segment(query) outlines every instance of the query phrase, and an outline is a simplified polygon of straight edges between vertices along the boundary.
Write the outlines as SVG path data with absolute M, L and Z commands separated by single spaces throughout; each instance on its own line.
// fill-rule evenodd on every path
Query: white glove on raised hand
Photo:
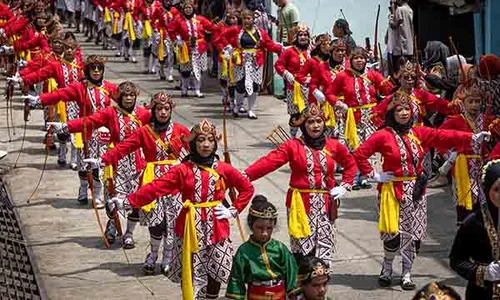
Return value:
M 223 205 L 224 204 L 219 204 L 214 208 L 216 217 L 219 220 L 226 219 L 230 219 L 235 217 L 237 212 L 235 208 L 233 207 L 228 208 Z
M 455 151 L 451 151 L 453 152 L 449 153 L 448 158 L 447 160 L 451 162 L 454 162 L 456 159 L 458 155 L 459 154 Z
M 484 141 L 489 141 L 491 136 L 491 132 L 487 131 L 484 131 L 477 133 L 473 135 L 473 140 L 477 141 L 478 143 L 482 143 Z
M 322 104 L 325 100 L 326 98 L 323 92 L 318 89 L 315 89 L 313 92 L 313 96 Z
M 330 196 L 333 197 L 334 200 L 339 200 L 348 192 L 346 188 L 342 186 L 337 186 L 333 188 L 329 191 Z
M 349 107 L 343 102 L 339 100 L 335 103 L 335 107 L 339 109 L 342 113 L 343 112 L 347 111 Z
M 89 158 L 87 159 L 83 159 L 82 161 L 90 166 L 91 169 L 97 169 L 102 166 L 103 166 L 101 161 L 102 160 L 93 158 Z
M 23 98 L 21 99 L 25 100 L 29 100 L 29 103 L 31 107 L 35 107 L 41 104 L 39 96 L 35 95 L 31 95 L 29 94 L 21 97 Z
M 284 77 L 287 81 L 288 83 L 293 85 L 295 80 L 295 79 L 294 75 L 290 72 L 289 71 L 285 71 L 283 75 L 284 75 Z
M 47 122 L 47 125 L 50 126 L 55 133 L 63 133 L 64 131 L 63 126 L 64 128 L 64 123 L 58 122 Z
M 232 45 L 226 45 L 228 46 L 224 47 L 223 51 L 224 51 L 230 54 L 231 55 L 232 55 L 234 51 L 234 47 L 233 49 Z
M 484 280 L 492 282 L 500 281 L 500 264 L 497 262 L 492 262 L 486 267 L 486 271 L 484 275 Z
M 378 182 L 382 183 L 386 183 L 393 180 L 395 177 L 393 174 L 393 172 L 383 172 L 383 171 L 380 173 L 375 172 L 373 176 L 373 179 Z
M 180 48 L 181 47 L 184 45 L 184 41 L 182 39 L 178 38 L 177 40 L 177 44 Z

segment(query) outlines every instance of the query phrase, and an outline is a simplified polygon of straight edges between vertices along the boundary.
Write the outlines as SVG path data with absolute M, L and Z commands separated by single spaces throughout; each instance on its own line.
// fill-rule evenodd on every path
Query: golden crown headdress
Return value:
M 263 211 L 262 212 L 258 211 L 255 210 L 250 207 L 249 212 L 250 215 L 261 219 L 276 219 L 278 216 L 278 212 L 273 207 L 269 207 L 267 208 Z
M 207 119 L 203 119 L 200 123 L 194 126 L 191 130 L 190 135 L 187 139 L 187 141 L 193 141 L 198 136 L 202 134 L 207 135 L 212 135 L 216 141 L 221 139 L 221 134 L 218 133 L 214 124 L 212 123 Z
M 103 67 L 106 63 L 106 58 L 102 56 L 98 55 L 92 55 L 88 56 L 86 61 L 86 65 L 103 65 Z
M 302 281 L 311 280 L 317 277 L 324 276 L 328 276 L 330 275 L 330 271 L 328 267 L 323 264 L 319 262 L 318 262 L 311 272 L 307 274 L 299 274 L 298 277 L 299 281 Z

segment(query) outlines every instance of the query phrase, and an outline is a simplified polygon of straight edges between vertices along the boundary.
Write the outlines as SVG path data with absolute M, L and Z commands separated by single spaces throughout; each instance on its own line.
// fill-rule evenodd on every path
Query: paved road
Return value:
M 137 245 L 135 249 L 127 251 L 128 263 L 122 250 L 116 244 L 110 249 L 104 248 L 93 210 L 77 204 L 78 177 L 75 172 L 58 168 L 55 155 L 49 155 L 42 182 L 29 205 L 25 202 L 34 189 L 44 165 L 45 152 L 43 144 L 42 111 L 33 111 L 31 121 L 27 124 L 25 143 L 17 168 L 12 168 L 19 151 L 23 135 L 22 104 L 17 93 L 14 105 L 16 135 L 9 144 L 7 135 L 5 101 L 0 101 L 0 150 L 7 150 L 11 153 L 1 161 L 1 167 L 10 170 L 5 177 L 20 216 L 24 232 L 35 257 L 44 289 L 50 299 L 180 299 L 180 287 L 170 282 L 162 275 L 146 277 L 142 275 L 140 269 L 148 250 L 147 228 L 137 228 L 135 236 Z M 411 299 L 414 293 L 402 291 L 397 283 L 393 287 L 386 289 L 378 288 L 377 282 L 382 256 L 382 248 L 376 228 L 376 213 L 375 190 L 351 192 L 342 203 L 338 222 L 339 234 L 339 249 L 333 269 L 333 282 L 328 291 L 335 299 Z M 82 43 L 83 53 L 107 55 L 106 78 L 116 83 L 130 79 L 141 87 L 140 101 L 147 101 L 152 94 L 163 89 L 169 89 L 179 102 L 173 119 L 190 127 L 202 118 L 208 117 L 221 129 L 222 119 L 218 89 L 214 80 L 205 81 L 204 90 L 208 96 L 204 99 L 181 99 L 171 84 L 160 81 L 152 75 L 141 75 L 142 64 L 124 63 L 110 51 L 104 52 L 94 44 Z M 429 191 L 429 235 L 414 265 L 414 279 L 419 287 L 432 280 L 443 280 L 463 293 L 465 284 L 448 266 L 447 254 L 455 232 L 454 215 L 451 198 L 447 192 L 438 189 Z M 228 137 L 234 166 L 242 170 L 253 161 L 274 147 L 265 138 L 273 127 L 279 124 L 286 128 L 287 120 L 285 104 L 274 97 L 259 97 L 256 112 L 260 119 L 254 121 L 246 119 L 228 120 Z M 288 184 L 289 169 L 285 167 L 255 183 L 257 192 L 264 194 L 280 208 L 280 216 L 275 238 L 288 243 L 284 197 Z M 234 225 L 231 236 L 237 246 L 241 243 Z M 401 263 L 398 257 L 395 262 L 395 272 L 399 277 Z M 105 214 L 101 211 L 101 220 L 105 220 Z M 155 292 L 153 296 L 144 286 Z

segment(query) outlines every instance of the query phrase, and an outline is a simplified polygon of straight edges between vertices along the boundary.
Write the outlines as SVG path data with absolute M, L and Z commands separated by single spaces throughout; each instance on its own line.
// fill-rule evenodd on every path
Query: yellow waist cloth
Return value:
M 347 141 L 351 149 L 356 149 L 359 145 L 359 140 L 357 134 L 357 128 L 356 121 L 354 116 L 354 112 L 361 109 L 367 109 L 372 108 L 377 105 L 374 103 L 369 103 L 371 104 L 367 104 L 359 106 L 349 107 L 347 111 L 346 123 L 345 127 L 345 138 Z
M 407 181 L 416 180 L 416 177 L 395 177 L 392 181 L 382 184 L 380 195 L 380 213 L 379 217 L 378 228 L 379 232 L 384 233 L 394 234 L 398 233 L 399 229 L 399 202 L 396 198 L 393 182 L 398 181 Z
M 288 228 L 289 226 L 289 233 L 292 237 L 297 239 L 304 238 L 310 235 L 311 231 L 301 193 L 320 193 L 324 194 L 329 192 L 325 190 L 307 189 L 298 189 L 291 187 L 289 188 L 292 189 L 292 193 L 290 207 Z
M 177 45 L 175 48 L 176 55 L 179 61 L 179 63 L 184 65 L 185 64 L 189 63 L 190 60 L 188 48 L 186 41 L 185 43 L 184 41 L 181 47 Z
M 84 145 L 83 144 L 83 140 L 82 133 L 80 132 L 76 132 L 78 133 L 74 133 L 74 145 L 76 149 L 83 149 Z
M 111 180 L 113 180 L 113 175 L 114 171 L 113 169 L 113 165 L 110 164 L 110 165 L 105 166 L 103 172 L 103 177 L 104 181 Z M 114 148 L 114 143 L 110 142 L 112 143 L 109 144 L 108 151 Z
M 114 12 L 113 15 L 114 21 L 113 19 L 112 34 L 118 34 L 118 27 L 119 23 L 120 15 L 118 12 Z
M 322 106 L 323 111 L 325 116 L 326 121 L 325 126 L 334 128 L 335 126 L 336 128 L 336 120 L 335 113 L 333 108 L 329 102 L 325 101 Z
M 255 48 L 241 49 L 237 48 L 239 49 L 234 49 L 233 56 L 234 57 L 236 61 L 234 62 L 238 65 L 241 65 L 243 61 L 242 60 L 242 54 L 245 53 L 255 53 L 259 50 Z
M 155 179 L 155 166 L 164 165 L 172 165 L 178 162 L 177 160 L 161 160 L 163 161 L 148 162 L 145 169 L 143 174 L 142 185 L 143 186 L 151 182 Z M 155 208 L 156 204 L 156 200 L 155 200 L 150 203 L 146 205 L 141 208 L 145 213 L 149 213 L 151 210 Z
M 293 101 L 294 105 L 296 105 L 300 113 L 301 112 L 305 109 L 306 106 L 302 91 L 301 85 L 299 82 L 295 81 L 294 80 L 293 91 Z
M 160 28 L 160 38 L 158 52 L 158 57 L 159 61 L 163 62 L 164 61 L 165 51 L 165 43 L 164 45 L 165 34 L 166 34 L 164 29 L 162 28 Z M 177 55 L 177 52 L 176 53 Z
M 145 20 L 142 34 L 142 39 L 146 40 L 152 36 L 152 29 L 151 25 L 150 20 Z
M 125 15 L 125 17 L 124 30 L 129 32 L 129 37 L 132 42 L 136 40 L 136 36 L 133 25 L 133 20 L 131 12 L 127 12 Z
M 194 293 L 192 273 L 192 254 L 198 252 L 198 241 L 195 220 L 195 208 L 211 208 L 223 203 L 220 201 L 216 201 L 193 204 L 190 200 L 186 200 L 183 204 L 183 207 L 187 209 L 184 227 L 184 231 L 182 243 L 182 273 L 181 277 L 182 297 L 183 300 L 194 300 Z
M 110 12 L 108 8 L 106 6 L 104 9 L 104 22 L 106 23 L 110 23 L 112 21 Z
M 454 175 L 455 178 L 457 191 L 458 205 L 464 207 L 468 210 L 472 210 L 472 201 L 471 184 L 469 174 L 468 159 L 479 159 L 482 157 L 479 155 L 469 155 L 459 154 L 455 162 Z

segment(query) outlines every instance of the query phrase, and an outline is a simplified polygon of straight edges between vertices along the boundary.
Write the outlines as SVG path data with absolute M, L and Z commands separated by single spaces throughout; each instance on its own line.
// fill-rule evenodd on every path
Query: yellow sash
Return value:
M 140 119 L 136 118 L 138 117 L 124 110 L 120 107 L 119 107 L 117 103 L 113 101 L 113 107 L 117 110 L 121 112 L 123 114 L 127 116 L 136 123 L 140 126 L 143 126 L 143 124 Z
M 222 77 L 228 77 L 231 84 L 234 84 L 235 82 L 234 69 L 234 64 L 232 59 L 226 60 L 222 54 L 220 56 L 222 60 L 221 65 L 222 63 L 222 68 L 221 73 Z M 239 58 L 241 59 L 240 55 Z
M 181 278 L 182 296 L 183 300 L 194 300 L 194 291 L 192 277 L 192 254 L 198 252 L 198 241 L 195 220 L 195 208 L 212 208 L 222 203 L 222 201 L 216 201 L 193 204 L 190 200 L 186 200 L 183 204 L 183 207 L 187 209 L 186 215 L 182 245 L 182 274 Z
M 369 103 L 371 104 L 360 105 L 362 106 L 349 107 L 347 111 L 345 134 L 345 138 L 347 141 L 351 149 L 355 149 L 359 146 L 359 142 L 357 132 L 357 128 L 356 121 L 354 116 L 354 112 L 361 109 L 367 109 L 372 108 L 377 105 L 375 104 L 377 103 Z
M 142 36 L 141 36 L 144 41 L 152 36 L 152 29 L 151 25 L 150 20 L 145 20 L 143 29 Z
M 309 222 L 305 208 L 301 194 L 302 193 L 320 193 L 324 194 L 328 192 L 324 190 L 308 189 L 297 189 L 290 187 L 292 190 L 291 202 L 290 207 L 288 227 L 289 227 L 289 234 L 294 238 L 298 239 L 307 237 L 311 234 L 311 230 L 309 224 Z
M 258 45 L 258 41 L 254 35 L 251 31 L 245 29 L 245 31 L 251 38 L 255 43 L 257 48 Z M 256 31 L 258 30 L 257 28 Z
M 182 65 L 189 63 L 190 59 L 188 49 L 187 43 L 184 41 L 181 47 L 180 47 L 177 45 L 175 49 L 177 58 L 178 58 L 180 64 L 184 64 Z
M 164 60 L 165 52 L 164 35 L 166 34 L 164 29 L 162 28 L 160 28 L 160 37 L 158 53 L 158 58 L 161 62 L 162 61 Z
M 481 155 L 469 155 L 459 154 L 455 162 L 454 175 L 456 183 L 458 203 L 459 206 L 464 207 L 468 210 L 472 210 L 472 199 L 471 184 L 469 174 L 468 159 L 481 159 Z
M 118 12 L 114 12 L 113 15 L 114 21 L 113 19 L 112 34 L 117 34 L 118 32 L 118 27 L 119 23 L 120 15 Z
M 468 124 L 471 129 L 472 129 L 473 133 L 477 133 L 479 132 L 477 128 L 473 122 L 468 118 L 464 115 L 462 113 L 462 116 L 464 119 Z
M 294 105 L 296 105 L 300 113 L 301 112 L 306 108 L 304 107 L 306 107 L 304 98 L 302 92 L 301 85 L 299 82 L 295 81 L 294 80 L 293 91 L 293 101 Z
M 133 42 L 136 40 L 136 36 L 133 25 L 133 20 L 131 12 L 127 12 L 125 15 L 125 16 L 124 30 L 129 32 L 129 36 L 131 41 Z
M 164 165 L 172 165 L 178 162 L 177 160 L 161 160 L 163 161 L 147 162 L 145 170 L 143 174 L 142 185 L 143 186 L 151 182 L 155 179 L 155 166 Z M 146 213 L 148 213 L 153 210 L 156 206 L 156 200 L 155 200 L 150 203 L 140 208 Z
M 113 173 L 114 175 L 113 165 L 111 164 L 106 166 L 105 165 L 103 172 L 103 177 L 104 181 L 111 180 L 109 179 L 113 180 Z M 108 151 L 114 148 L 114 143 L 110 142 L 112 143 L 109 144 Z
M 395 193 L 393 182 L 396 181 L 408 181 L 415 180 L 417 177 L 395 177 L 392 181 L 382 184 L 380 195 L 380 213 L 379 217 L 378 228 L 379 232 L 384 233 L 394 234 L 398 233 L 399 229 L 399 202 L 396 198 Z
M 326 120 L 325 126 L 330 127 L 336 127 L 336 119 L 334 110 L 330 103 L 327 101 L 325 101 L 322 106 L 322 107 Z
M 112 21 L 110 12 L 108 8 L 106 6 L 104 9 L 104 22 L 106 23 L 110 23 Z

